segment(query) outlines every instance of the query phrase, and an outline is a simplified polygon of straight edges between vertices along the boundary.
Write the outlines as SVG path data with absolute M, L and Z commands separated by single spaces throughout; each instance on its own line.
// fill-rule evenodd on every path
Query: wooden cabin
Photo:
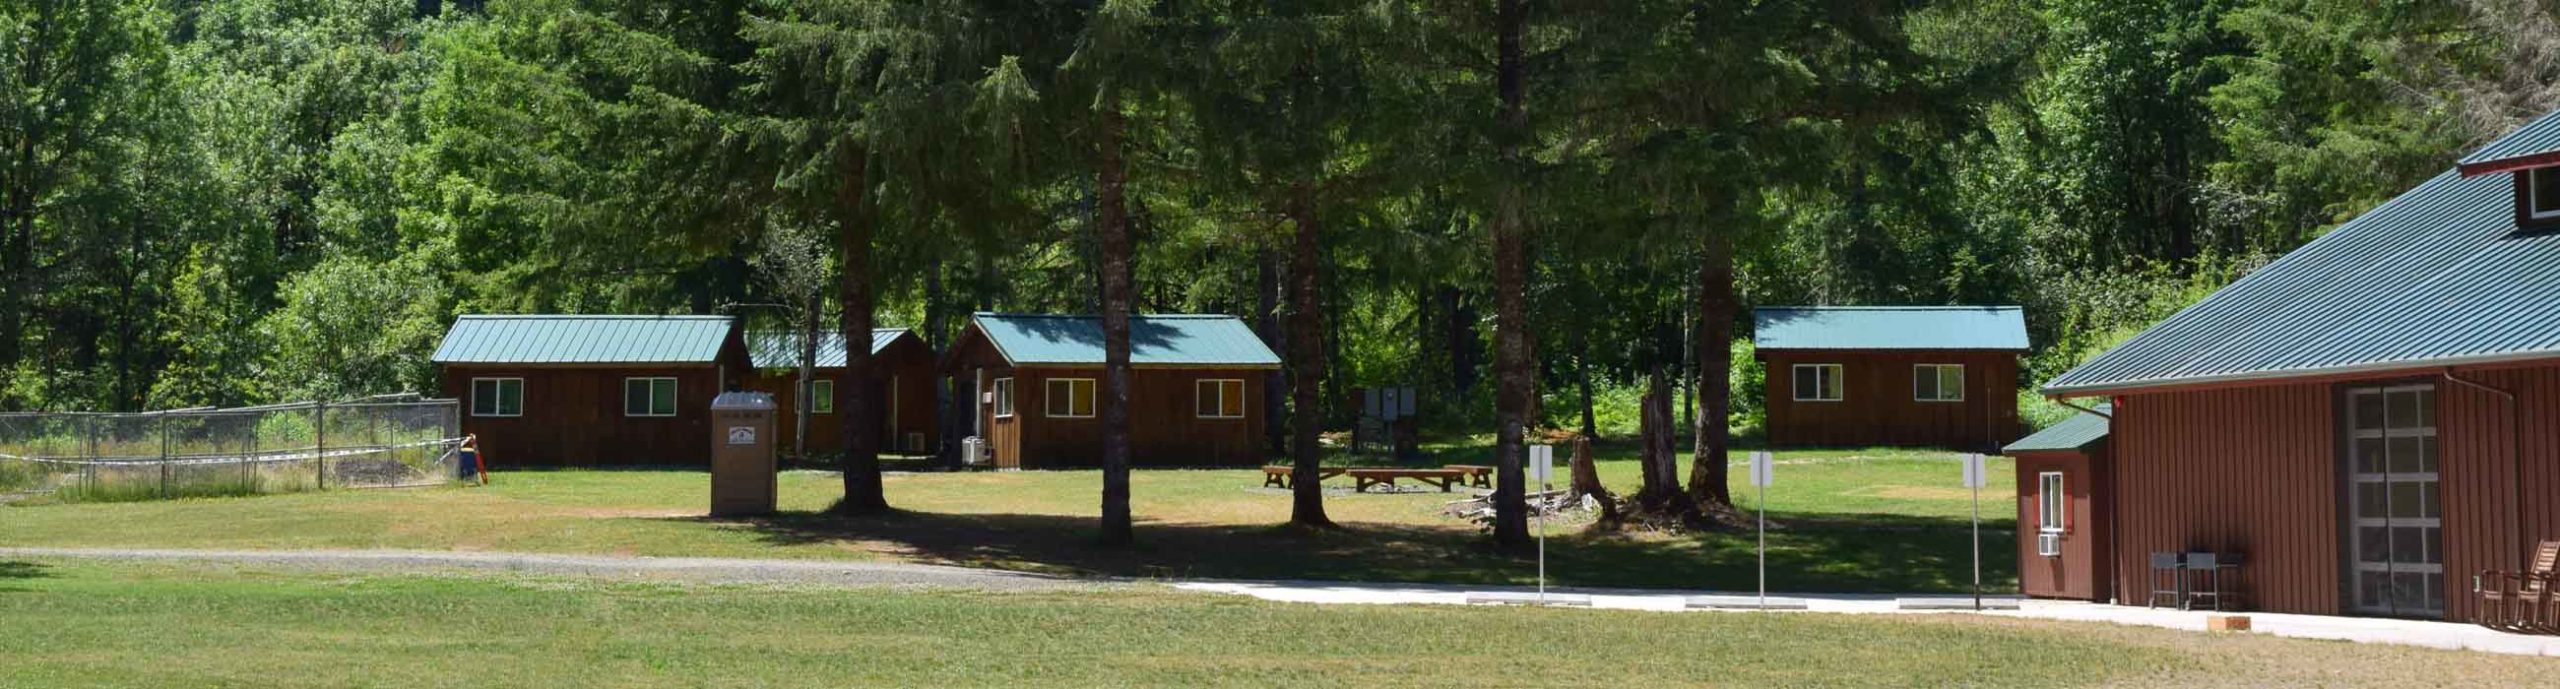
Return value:
M 975 393 L 970 433 L 985 440 L 987 461 L 1002 469 L 1097 467 L 1101 462 L 1100 384 L 1104 358 L 1101 324 L 1098 317 L 977 313 L 947 354 L 945 369 Z M 1265 460 L 1265 380 L 1281 365 L 1278 356 L 1241 320 L 1232 316 L 1163 314 L 1131 318 L 1132 387 L 1130 393 L 1132 464 L 1146 466 L 1251 466 Z
M 842 402 L 838 387 L 845 378 L 846 350 L 841 332 L 826 331 L 817 338 L 817 353 L 812 380 L 813 395 L 805 398 L 795 392 L 801 355 L 799 332 L 755 331 L 745 335 L 753 371 L 744 385 L 748 389 L 772 394 L 777 404 L 777 432 L 787 453 L 797 439 L 799 408 L 804 399 L 813 400 L 807 452 L 823 454 L 843 452 L 845 425 L 836 410 Z M 875 329 L 870 340 L 879 446 L 883 454 L 928 455 L 939 447 L 936 358 L 930 346 L 908 328 Z
M 2144 591 L 2152 552 L 2210 552 L 2241 556 L 2242 603 L 2263 611 L 2465 620 L 2474 614 L 2471 574 L 2484 570 L 2518 571 L 2538 541 L 2559 538 L 2560 456 L 2560 115 L 2545 116 L 2459 160 L 2454 167 L 2359 216 L 2045 384 L 2044 395 L 2111 401 L 2104 448 L 2113 471 L 2101 497 L 2113 504 L 2111 561 L 2117 591 Z
M 1772 446 L 1915 446 L 1989 451 L 2021 434 L 2017 403 L 2019 359 L 2029 346 L 2021 308 L 2012 306 L 1789 307 L 1765 307 L 1755 310 L 1755 355 L 1766 371 L 1766 436 Z
M 2003 454 L 2014 458 L 2017 504 L 2019 576 L 2022 594 L 2033 597 L 2105 601 L 2114 599 L 2110 534 L 2111 473 L 2106 444 L 2108 407 L 2102 404 L 2089 413 L 2081 413 L 2003 447 Z
M 455 321 L 430 360 L 439 368 L 441 395 L 463 401 L 462 431 L 477 436 L 484 461 L 493 467 L 558 466 L 708 466 L 711 447 L 709 401 L 747 372 L 748 353 L 726 316 L 465 315 Z

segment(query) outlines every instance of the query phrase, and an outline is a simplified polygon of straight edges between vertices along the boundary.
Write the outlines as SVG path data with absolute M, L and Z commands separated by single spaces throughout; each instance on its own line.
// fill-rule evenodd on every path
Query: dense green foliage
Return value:
M 451 315 L 495 311 L 732 313 L 776 322 L 838 307 L 806 275 L 849 223 L 867 228 L 879 318 L 947 338 L 968 310 L 1093 311 L 1101 301 L 1094 151 L 1102 107 L 1123 126 L 1138 310 L 1228 312 L 1279 328 L 1289 236 L 1304 224 L 1319 233 L 1327 400 L 1363 385 L 1420 385 L 1439 420 L 1480 427 L 1493 414 L 1491 229 L 1497 204 L 1516 201 L 1529 235 L 1529 306 L 1545 419 L 1578 427 L 1584 383 L 1603 399 L 1654 371 L 1689 371 L 1700 232 L 1733 240 L 1739 303 L 2025 303 L 2039 349 L 2026 380 L 2042 379 L 2446 166 L 2461 151 L 2555 105 L 2554 18 L 2539 3 L 2298 0 L 2112 0 L 1530 3 L 1525 11 L 1526 127 L 1495 122 L 1495 15 L 1484 3 L 1413 0 L 1259 3 L 1093 0 L 502 0 L 483 4 L 369 0 L 0 0 L 0 146 L 0 409 L 143 409 L 421 390 L 433 383 L 425 358 Z M 778 269 L 776 247 L 800 247 L 801 270 Z

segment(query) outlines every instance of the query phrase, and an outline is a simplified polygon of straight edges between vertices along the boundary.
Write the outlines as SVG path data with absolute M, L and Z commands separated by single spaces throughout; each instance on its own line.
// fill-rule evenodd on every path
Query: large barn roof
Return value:
M 2505 175 L 2469 176 L 2449 170 L 2229 285 L 2050 382 L 2042 390 L 2049 395 L 2084 395 L 2155 387 L 2414 369 L 2560 357 L 2560 233 L 2517 231 L 2512 181 Z M 2539 129 L 2558 125 L 2548 116 L 2512 136 L 2542 136 Z M 2482 150 L 2529 147 L 2503 139 Z
M 799 364 L 799 344 L 802 339 L 797 331 L 769 330 L 751 330 L 745 336 L 751 365 L 757 368 L 796 368 Z M 846 359 L 843 334 L 839 331 L 827 330 L 818 335 L 815 367 L 820 368 L 844 368 Z M 870 353 L 877 355 L 898 338 L 911 332 L 905 328 L 879 328 L 872 331 Z
M 2463 157 L 2457 163 L 2457 168 L 2463 175 L 2471 176 L 2560 164 L 2560 112 L 2554 112 L 2535 119 Z
M 1822 307 L 1786 306 L 1755 309 L 1754 345 L 1760 349 L 1865 350 L 2025 350 L 2030 347 L 2021 308 L 2014 306 L 1826 306 Z
M 2112 405 L 2100 404 L 2095 407 L 2099 414 L 2081 412 L 2003 447 L 2004 453 L 2039 451 L 2077 451 L 2105 439 L 2110 429 L 2109 418 L 2100 414 L 2112 413 Z
M 1239 318 L 1224 315 L 1158 314 L 1133 316 L 1130 328 L 1132 365 L 1143 366 L 1197 366 L 1278 367 L 1281 359 Z M 1101 365 L 1104 359 L 1102 330 L 1099 317 L 992 313 L 980 312 L 972 317 L 978 328 L 1013 365 Z
M 453 324 L 430 360 L 440 364 L 704 364 L 715 363 L 733 322 L 725 316 L 552 315 L 464 315 Z

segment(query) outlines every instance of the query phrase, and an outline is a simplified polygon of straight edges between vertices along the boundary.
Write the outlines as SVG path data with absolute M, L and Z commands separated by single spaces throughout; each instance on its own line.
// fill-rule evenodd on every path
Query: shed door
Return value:
M 2435 400 L 2432 386 L 2351 389 L 2348 395 L 2348 490 L 2351 605 L 2357 612 L 2404 617 L 2443 617 L 2445 606 Z

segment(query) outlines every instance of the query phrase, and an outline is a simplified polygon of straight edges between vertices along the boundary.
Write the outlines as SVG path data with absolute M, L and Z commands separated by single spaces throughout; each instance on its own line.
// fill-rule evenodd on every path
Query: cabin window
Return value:
M 519 378 L 474 378 L 471 382 L 472 417 L 515 417 L 523 415 L 523 380 Z
M 1914 367 L 1914 397 L 1915 401 L 1934 402 L 1963 401 L 1964 369 L 1962 365 L 1948 364 L 1921 364 Z
M 1046 392 L 1045 407 L 1047 416 L 1058 418 L 1089 418 L 1094 416 L 1095 379 L 1083 378 L 1054 378 L 1046 381 Z
M 2067 516 L 2065 505 L 2066 494 L 2062 472 L 2051 471 L 2038 474 L 2038 494 L 2039 498 L 2038 525 L 2039 531 L 2045 533 L 2061 533 L 2065 530 Z
M 677 387 L 676 379 L 669 377 L 636 377 L 625 379 L 625 415 L 629 417 L 671 417 L 676 415 L 677 409 L 676 393 Z
M 1197 381 L 1197 415 L 1201 418 L 1220 418 L 1225 419 L 1240 418 L 1244 417 L 1244 381 L 1239 379 L 1210 379 Z
M 2560 218 L 2560 168 L 2535 168 L 2525 172 L 2528 176 L 2528 207 L 2530 218 L 2535 220 Z
M 831 414 L 835 408 L 835 401 L 833 381 L 828 379 L 817 379 L 810 382 L 810 406 L 812 414 Z
M 1844 368 L 1839 364 L 1795 364 L 1793 368 L 1793 399 L 1797 401 L 1840 401 L 1844 399 L 1841 379 Z
M 992 385 L 993 412 L 996 418 L 1008 418 L 1014 416 L 1013 397 L 1012 393 L 1013 379 L 1008 377 L 995 379 Z

